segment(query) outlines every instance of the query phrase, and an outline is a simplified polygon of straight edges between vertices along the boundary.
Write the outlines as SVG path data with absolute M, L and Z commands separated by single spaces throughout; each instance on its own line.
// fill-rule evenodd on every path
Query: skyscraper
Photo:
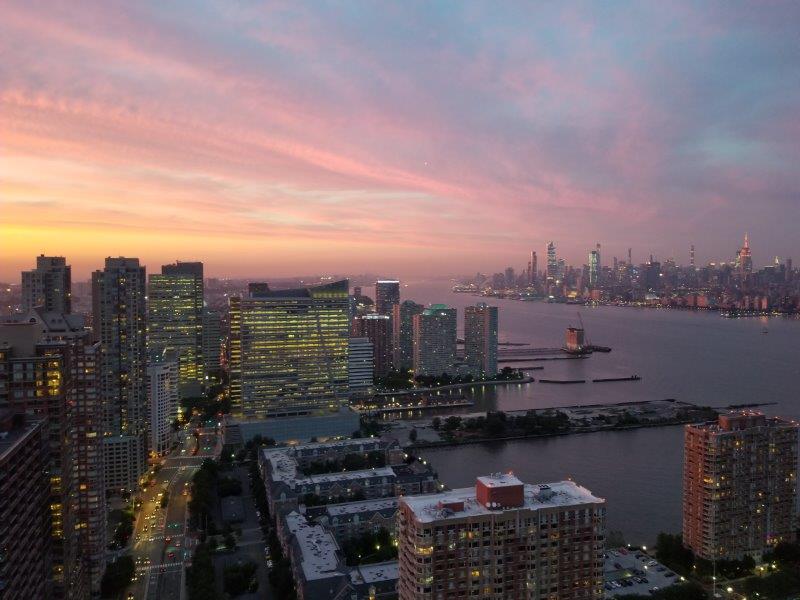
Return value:
M 695 269 L 696 265 L 695 260 L 695 248 L 694 244 L 690 244 L 690 265 L 691 269 Z
M 406 300 L 399 304 L 395 304 L 393 308 L 393 320 L 392 318 L 394 351 L 393 358 L 394 367 L 396 370 L 409 369 L 413 368 L 413 319 L 414 315 L 419 314 L 424 310 L 424 306 L 410 300 Z
M 5 409 L 0 409 L 0 593 L 3 598 L 25 599 L 47 598 L 51 588 L 51 551 L 49 507 L 50 495 L 50 484 L 46 476 L 48 468 L 48 449 L 47 430 L 44 419 L 36 419 Z
M 421 313 L 413 316 L 413 367 L 415 376 L 440 376 L 444 374 L 453 374 L 455 369 L 457 334 L 457 316 L 455 308 L 450 308 L 443 304 L 432 304 Z
M 589 275 L 589 285 L 593 287 L 597 285 L 599 281 L 599 260 L 600 262 L 599 252 L 596 250 L 591 250 L 589 253 L 588 265 Z
M 168 349 L 176 351 L 180 367 L 180 392 L 183 397 L 198 396 L 202 394 L 204 383 L 203 338 L 203 264 L 199 262 L 178 262 L 170 265 L 162 265 L 162 274 L 153 274 L 149 275 L 148 298 L 148 332 L 147 339 L 148 351 L 155 356 Z
M 147 370 L 147 380 L 149 411 L 148 425 L 149 429 L 149 447 L 150 451 L 161 456 L 168 453 L 173 430 L 172 426 L 178 416 L 180 371 L 178 355 L 175 349 L 149 350 Z
M 484 303 L 480 303 L 475 306 L 469 306 L 465 307 L 464 323 L 465 345 L 465 361 L 475 372 L 477 376 L 493 377 L 498 373 L 497 360 L 498 338 L 498 308 Z
M 347 279 L 310 288 L 262 291 L 257 297 L 243 298 L 234 296 L 230 300 L 230 348 L 229 352 L 230 392 L 233 413 L 238 416 L 261 418 L 299 412 L 338 408 L 348 395 L 348 346 L 349 332 Z
M 353 337 L 365 337 L 369 339 L 373 347 L 374 367 L 374 374 L 376 378 L 384 377 L 388 374 L 392 367 L 393 358 L 392 325 L 391 317 L 383 314 L 368 314 L 360 317 L 356 317 L 353 322 Z
M 794 541 L 796 516 L 798 427 L 796 423 L 776 418 L 768 418 L 757 412 L 742 412 L 720 416 L 716 422 L 685 426 L 683 486 L 683 542 L 698 556 L 709 560 L 739 559 L 749 555 L 759 561 L 764 551 L 783 541 Z
M 546 279 L 548 284 L 554 284 L 558 279 L 558 263 L 556 255 L 556 248 L 554 242 L 552 241 L 547 243 L 547 260 Z
M 398 591 L 400 600 L 434 600 L 440 598 L 478 598 L 490 600 L 560 600 L 599 599 L 603 597 L 603 556 L 605 537 L 605 501 L 571 481 L 535 485 L 525 484 L 511 474 L 496 474 L 478 477 L 474 487 L 456 489 L 435 494 L 404 496 L 400 498 L 397 525 L 399 574 Z
M 745 234 L 743 246 L 741 247 L 737 253 L 736 264 L 737 270 L 740 277 L 745 277 L 751 274 L 753 269 L 751 252 L 748 234 Z
M 392 312 L 392 307 L 400 302 L 400 282 L 397 280 L 378 280 L 375 285 L 375 307 L 376 313 L 391 316 Z
M 529 286 L 535 285 L 537 278 L 538 263 L 536 250 L 531 252 L 530 258 L 528 266 L 528 280 L 527 282 Z
M 93 338 L 102 343 L 103 382 L 102 391 L 106 401 L 104 433 L 106 484 L 109 490 L 131 490 L 137 487 L 139 478 L 146 471 L 147 443 L 146 343 L 146 271 L 136 258 L 110 257 L 105 260 L 105 268 L 94 272 L 92 278 L 93 322 Z
M 65 257 L 52 257 L 41 255 L 36 258 L 36 269 L 22 272 L 22 311 L 26 312 L 36 307 L 42 307 L 46 310 L 67 314 L 71 312 L 71 267 L 67 265 Z

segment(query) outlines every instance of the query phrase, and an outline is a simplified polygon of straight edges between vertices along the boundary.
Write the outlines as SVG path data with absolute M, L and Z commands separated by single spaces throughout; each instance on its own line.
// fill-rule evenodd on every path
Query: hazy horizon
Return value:
M 546 242 L 553 239 L 566 262 L 580 266 L 598 241 L 606 264 L 632 247 L 636 264 L 652 254 L 687 264 L 690 243 L 696 246 L 697 264 L 731 259 L 748 231 L 756 267 L 779 257 L 800 257 L 796 225 L 800 220 L 800 35 L 800 3 L 745 4 L 724 2 L 504 3 L 198 3 L 157 4 L 90 2 L 80 4 L 12 1 L 4 3 L 0 34 L 0 240 L 0 279 L 15 282 L 40 253 L 67 256 L 77 281 L 102 266 L 105 256 L 138 256 L 151 272 L 174 260 L 203 260 L 208 276 L 285 277 L 296 273 L 373 272 L 408 277 L 447 276 L 525 267 L 530 250 L 536 250 L 543 269 Z

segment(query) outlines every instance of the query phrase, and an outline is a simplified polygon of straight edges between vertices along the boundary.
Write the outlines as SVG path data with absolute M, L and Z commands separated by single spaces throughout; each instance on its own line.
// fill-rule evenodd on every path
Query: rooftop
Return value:
M 321 526 L 309 524 L 304 516 L 294 511 L 286 516 L 287 527 L 296 540 L 302 556 L 302 568 L 305 578 L 309 581 L 343 575 L 339 569 L 338 546 L 332 535 Z
M 353 568 L 350 573 L 350 579 L 353 584 L 359 584 L 364 583 L 368 584 L 378 582 L 395 580 L 399 578 L 399 566 L 398 561 L 389 561 L 389 562 L 361 565 Z
M 475 487 L 469 487 L 433 494 L 403 497 L 399 500 L 410 508 L 420 522 L 430 522 L 438 520 L 471 517 L 494 514 L 505 511 L 488 509 L 477 501 Z M 505 510 L 536 510 L 585 504 L 605 503 L 605 500 L 594 496 L 588 489 L 582 487 L 571 481 L 563 481 L 547 484 L 524 484 L 524 506 Z M 456 512 L 441 508 L 439 504 L 450 504 L 464 502 L 464 509 Z M 507 474 L 505 477 L 516 478 Z M 513 485 L 509 482 L 504 485 Z
M 488 487 L 495 487 L 493 488 L 502 487 L 523 485 L 521 481 L 511 473 L 506 474 L 502 473 L 497 473 L 486 476 L 480 476 L 476 479 Z
M 331 516 L 339 516 L 365 512 L 372 512 L 387 509 L 395 509 L 399 504 L 398 498 L 390 498 L 386 499 L 379 499 L 333 504 L 327 505 L 327 513 Z
M 298 465 L 294 455 L 297 448 L 285 447 L 285 448 L 263 449 L 263 455 L 272 465 L 272 480 L 282 482 L 291 487 L 302 484 L 328 483 L 338 481 L 349 481 L 381 476 L 394 477 L 396 473 L 389 467 L 385 467 L 353 471 L 347 471 L 324 474 L 305 476 L 298 471 Z

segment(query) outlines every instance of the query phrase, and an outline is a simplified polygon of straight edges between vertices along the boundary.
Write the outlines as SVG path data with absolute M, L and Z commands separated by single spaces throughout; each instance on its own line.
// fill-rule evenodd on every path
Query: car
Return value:
M 273 561 L 271 560 L 267 560 L 267 567 L 271 569 L 272 567 L 273 569 Z
M 175 557 L 175 553 L 172 551 L 171 550 L 168 554 L 168 558 L 172 558 L 171 559 Z

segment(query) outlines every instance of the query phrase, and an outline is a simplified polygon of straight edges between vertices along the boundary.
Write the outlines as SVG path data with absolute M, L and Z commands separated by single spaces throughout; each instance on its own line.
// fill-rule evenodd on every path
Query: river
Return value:
M 589 342 L 612 347 L 610 354 L 595 354 L 584 360 L 540 362 L 546 369 L 530 372 L 535 378 L 576 379 L 639 375 L 642 381 L 558 386 L 538 383 L 487 388 L 474 395 L 477 410 L 508 410 L 670 398 L 714 406 L 760 402 L 776 403 L 762 408 L 765 412 L 800 419 L 800 321 L 781 317 L 725 319 L 714 312 L 618 307 L 589 307 L 485 298 L 451 292 L 449 282 L 409 282 L 401 288 L 402 298 L 424 303 L 442 302 L 459 309 L 459 336 L 463 333 L 463 307 L 482 301 L 499 307 L 500 340 L 529 343 L 538 347 L 562 346 L 567 325 L 577 325 L 580 311 Z M 571 478 L 607 500 L 609 530 L 622 530 L 630 543 L 652 543 L 659 531 L 680 532 L 681 520 L 682 427 L 666 427 L 476 445 L 424 451 L 423 456 L 432 462 L 443 482 L 454 487 L 472 485 L 477 474 L 511 470 L 525 481 L 533 483 Z

